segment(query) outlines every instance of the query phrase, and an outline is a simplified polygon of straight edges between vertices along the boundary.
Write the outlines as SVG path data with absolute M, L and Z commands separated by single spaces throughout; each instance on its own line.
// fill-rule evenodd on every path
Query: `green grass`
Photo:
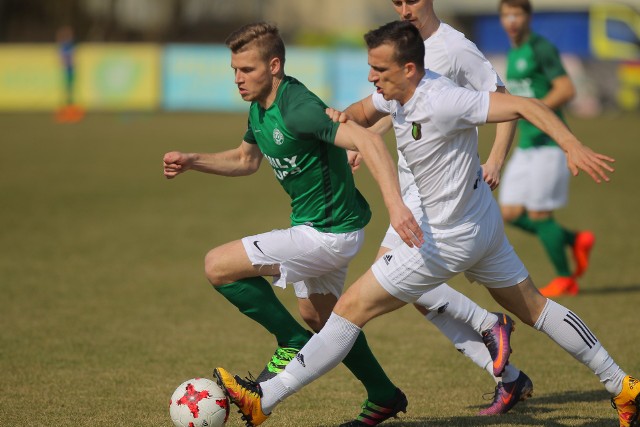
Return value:
M 288 225 L 289 203 L 266 164 L 254 177 L 232 179 L 192 173 L 169 182 L 162 177 L 161 158 L 165 150 L 216 151 L 237 146 L 247 122 L 244 116 L 211 114 L 132 115 L 90 115 L 78 125 L 56 125 L 49 115 L 0 115 L 1 178 L 0 183 L 0 426 L 25 425 L 62 426 L 169 426 L 168 400 L 176 385 L 193 376 L 208 376 L 218 364 L 236 373 L 258 372 L 274 349 L 273 339 L 212 292 L 204 277 L 202 261 L 208 249 L 242 236 Z M 539 333 L 520 324 L 514 337 L 513 363 L 525 370 L 535 382 L 535 397 L 501 418 L 478 418 L 473 415 L 485 403 L 481 394 L 494 390 L 491 379 L 462 356 L 410 307 L 373 321 L 365 328 L 371 345 L 392 379 L 407 393 L 410 401 L 408 414 L 388 426 L 586 426 L 615 425 L 615 415 L 597 378 Z M 636 220 L 640 206 L 635 169 L 640 152 L 637 115 L 571 121 L 572 128 L 587 144 L 618 159 L 612 183 L 597 185 L 583 175 L 572 180 L 571 205 L 558 213 L 560 220 L 571 227 L 592 229 L 598 235 L 591 268 L 583 280 L 580 296 L 560 300 L 583 318 L 622 367 L 630 373 L 640 374 L 640 360 L 637 356 L 640 240 Z M 276 426 L 334 426 L 355 415 L 364 396 L 362 388 L 342 365 L 281 405 L 268 424 Z M 375 215 L 367 230 L 367 245 L 354 261 L 349 276 L 349 284 L 370 265 L 387 224 L 387 215 L 367 170 L 357 173 L 358 184 L 371 203 Z M 509 238 L 540 286 L 554 276 L 537 240 L 509 229 Z M 499 309 L 483 288 L 457 277 L 451 284 L 491 310 Z M 482 152 L 487 152 L 492 129 L 482 130 Z M 278 293 L 295 313 L 292 290 Z M 238 416 L 232 416 L 228 426 L 241 426 Z

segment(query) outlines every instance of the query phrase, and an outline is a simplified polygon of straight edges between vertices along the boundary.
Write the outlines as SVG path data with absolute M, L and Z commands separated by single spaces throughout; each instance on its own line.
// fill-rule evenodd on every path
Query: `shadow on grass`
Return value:
M 610 294 L 619 293 L 640 292 L 640 284 L 632 284 L 630 285 L 622 285 L 624 286 L 617 285 L 605 286 L 600 288 L 580 289 L 579 295 L 593 295 Z
M 442 418 L 427 418 L 423 421 L 417 421 L 403 422 L 402 420 L 388 421 L 381 425 L 389 427 L 434 427 L 438 426 L 457 427 L 518 425 L 529 426 L 560 427 L 565 427 L 568 425 L 584 427 L 600 427 L 610 425 L 616 425 L 616 419 L 603 417 L 596 419 L 591 417 L 587 420 L 577 416 L 561 416 L 554 418 L 537 419 L 528 415 L 522 415 L 515 417 L 507 418 L 507 416 L 483 417 L 464 417 Z
M 459 427 L 513 425 L 564 427 L 571 425 L 585 427 L 598 427 L 606 425 L 615 425 L 617 414 L 615 410 L 601 414 L 595 420 L 593 416 L 585 417 L 570 415 L 566 409 L 558 409 L 558 405 L 568 404 L 577 402 L 584 403 L 597 403 L 608 402 L 609 394 L 603 390 L 592 390 L 590 391 L 565 391 L 560 393 L 548 394 L 539 397 L 535 396 L 528 400 L 517 405 L 507 415 L 487 417 L 474 416 L 442 417 L 415 417 L 411 420 L 395 419 L 388 420 L 381 425 L 388 427 L 432 427 L 436 426 Z M 468 409 L 479 410 L 487 405 L 467 406 Z M 540 414 L 549 414 L 554 412 L 561 412 L 557 415 L 540 417 Z M 330 425 L 324 424 L 320 427 L 329 427 Z

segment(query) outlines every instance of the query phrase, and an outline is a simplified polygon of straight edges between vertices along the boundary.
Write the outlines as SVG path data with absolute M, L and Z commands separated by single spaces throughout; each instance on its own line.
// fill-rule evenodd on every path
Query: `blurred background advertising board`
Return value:
M 102 0 L 62 0 L 56 3 L 37 0 L 1 0 L 0 5 L 0 111 L 54 111 L 71 105 L 87 111 L 247 111 L 248 105 L 239 97 L 230 65 L 230 54 L 223 42 L 231 32 L 246 23 L 264 20 L 278 24 L 287 48 L 285 71 L 305 84 L 329 105 L 341 109 L 371 93 L 363 35 L 367 30 L 398 18 L 388 1 L 356 0 L 324 0 L 321 9 L 313 2 L 292 2 L 288 0 Z M 566 69 L 576 87 L 577 95 L 567 107 L 568 112 L 581 116 L 596 116 L 607 111 L 640 111 L 640 0 L 599 1 L 593 0 L 535 0 L 531 28 L 557 45 Z M 448 0 L 436 3 L 439 17 L 461 31 L 480 48 L 503 77 L 509 42 L 499 22 L 498 3 L 473 0 Z
M 78 104 L 86 109 L 95 110 L 132 110 L 141 111 L 158 109 L 160 102 L 160 68 L 161 48 L 156 44 L 95 44 L 90 43 L 79 45 L 77 49 L 77 66 L 78 70 L 77 91 Z
M 230 53 L 227 47 L 223 45 L 169 45 L 165 47 L 162 62 L 163 77 L 162 88 L 162 107 L 167 110 L 208 110 L 245 111 L 248 106 L 240 97 L 234 82 L 234 75 L 230 65 Z
M 349 49 L 339 49 L 335 51 L 333 55 L 334 59 L 333 66 L 331 70 L 331 77 L 333 82 L 334 92 L 332 100 L 333 106 L 339 109 L 344 109 L 352 103 L 365 97 L 373 93 L 374 85 L 367 80 L 369 69 L 366 50 L 351 48 Z
M 58 51 L 54 45 L 34 44 L 23 44 L 21 45 L 0 45 L 0 110 L 8 111 L 49 111 L 55 109 L 61 104 L 63 97 L 63 76 L 60 68 Z
M 165 47 L 162 62 L 162 91 L 163 95 L 162 107 L 167 110 L 247 111 L 250 105 L 240 97 L 234 78 L 234 73 L 230 63 L 231 59 L 230 51 L 223 45 L 170 45 Z M 333 52 L 324 49 L 288 47 L 285 62 L 285 70 L 286 74 L 297 78 L 324 101 L 331 104 L 333 91 L 331 77 L 335 68 L 341 68 L 334 63 L 336 59 Z M 365 59 L 363 66 L 367 68 Z

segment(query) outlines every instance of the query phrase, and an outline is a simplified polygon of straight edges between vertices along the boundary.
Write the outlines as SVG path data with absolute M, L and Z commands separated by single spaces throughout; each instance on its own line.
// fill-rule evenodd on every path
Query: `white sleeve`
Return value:
M 459 130 L 463 130 L 475 127 L 486 123 L 489 107 L 489 93 L 486 91 L 480 92 L 458 87 L 451 87 L 442 90 L 436 95 L 432 102 L 436 107 L 432 109 L 432 122 L 443 135 L 449 135 Z
M 473 42 L 465 38 L 465 43 L 460 43 L 455 45 L 451 57 L 454 64 L 456 82 L 461 86 L 478 91 L 487 91 L 494 92 L 497 87 L 505 86 L 503 82 L 491 64 Z
M 386 101 L 382 95 L 376 92 L 375 91 L 372 95 L 372 100 L 374 107 L 377 111 L 382 112 L 388 114 L 391 112 L 391 101 Z

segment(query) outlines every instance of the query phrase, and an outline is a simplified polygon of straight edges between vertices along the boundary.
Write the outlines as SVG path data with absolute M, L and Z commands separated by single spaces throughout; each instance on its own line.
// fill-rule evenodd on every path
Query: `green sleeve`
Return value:
M 551 81 L 558 77 L 563 76 L 567 74 L 562 64 L 559 53 L 556 47 L 545 39 L 539 39 L 539 41 L 533 45 L 533 49 L 537 59 L 540 61 L 541 69 L 545 76 Z
M 311 97 L 305 97 L 288 111 L 295 112 L 284 117 L 285 124 L 288 130 L 297 137 L 304 139 L 314 139 L 333 144 L 334 143 L 339 123 L 333 122 L 325 112 L 326 106 L 322 102 L 315 98 Z
M 251 127 L 250 119 L 248 119 L 247 122 L 247 129 L 243 138 L 243 140 L 247 142 L 252 144 L 256 144 L 257 142 L 254 136 L 253 131 Z

